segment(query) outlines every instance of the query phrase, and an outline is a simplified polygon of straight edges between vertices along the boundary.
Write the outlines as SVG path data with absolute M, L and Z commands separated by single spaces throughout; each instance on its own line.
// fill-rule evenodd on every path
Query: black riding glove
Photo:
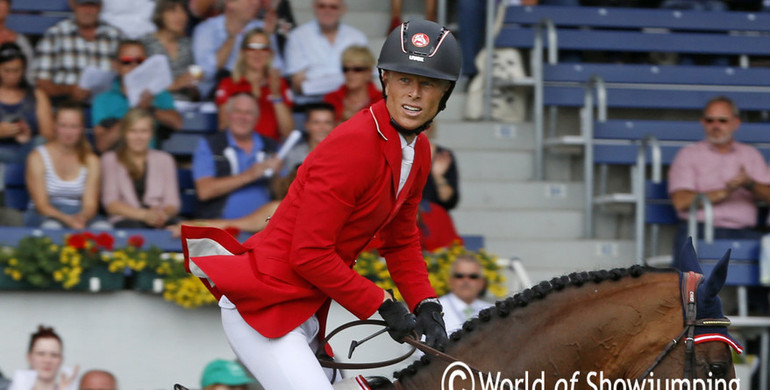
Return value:
M 414 315 L 410 313 L 406 307 L 402 304 L 393 300 L 388 299 L 382 303 L 379 309 L 378 308 L 379 313 L 386 323 L 388 327 L 388 332 L 393 339 L 401 343 L 403 342 L 404 337 L 408 336 L 414 329 L 416 323 Z
M 417 320 L 416 329 L 419 335 L 425 335 L 426 339 L 426 344 L 440 351 L 444 350 L 448 342 L 448 338 L 446 332 L 446 328 L 443 319 L 443 308 L 436 298 L 429 301 L 425 300 L 420 303 L 417 308 Z

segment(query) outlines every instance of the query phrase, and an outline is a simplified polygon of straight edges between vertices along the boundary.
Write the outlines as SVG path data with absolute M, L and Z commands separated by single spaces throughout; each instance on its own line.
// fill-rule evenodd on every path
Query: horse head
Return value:
M 731 379 L 735 377 L 730 348 L 735 349 L 739 354 L 743 348 L 729 335 L 726 324 L 730 324 L 723 314 L 721 300 L 718 295 L 725 283 L 726 279 L 731 251 L 728 249 L 721 259 L 717 263 L 712 272 L 697 288 L 696 299 L 696 325 L 693 332 L 695 347 L 695 361 L 698 362 L 694 368 L 694 378 L 718 378 Z M 674 266 L 682 272 L 682 280 L 686 273 L 692 272 L 703 275 L 691 238 L 687 239 Z M 676 356 L 686 352 L 684 342 L 674 350 L 683 352 L 671 352 Z M 686 322 L 686 308 L 683 300 L 683 316 Z

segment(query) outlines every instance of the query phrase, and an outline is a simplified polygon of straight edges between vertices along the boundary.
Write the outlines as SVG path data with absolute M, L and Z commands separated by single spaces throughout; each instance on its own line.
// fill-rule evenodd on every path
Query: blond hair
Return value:
M 152 114 L 147 110 L 140 108 L 132 108 L 125 114 L 120 123 L 120 141 L 116 149 L 117 160 L 124 166 L 133 180 L 140 180 L 142 177 L 142 168 L 135 165 L 128 155 L 128 149 L 126 143 L 126 135 L 130 128 L 137 122 L 142 119 L 150 119 L 154 125 L 154 120 Z
M 361 63 L 365 66 L 369 68 L 373 68 L 375 64 L 375 59 L 370 50 L 366 46 L 354 45 L 349 47 L 343 51 L 341 59 L 343 64 L 350 63 L 350 62 Z
M 237 83 L 241 81 L 245 76 L 247 70 L 244 57 L 243 52 L 247 47 L 249 40 L 256 35 L 262 35 L 267 38 L 268 45 L 271 45 L 270 39 L 270 35 L 261 28 L 254 28 L 245 33 L 241 42 L 240 50 L 236 59 L 232 73 L 232 80 Z M 272 64 L 272 56 L 271 59 L 266 65 L 263 70 L 265 78 L 268 76 L 268 72 Z

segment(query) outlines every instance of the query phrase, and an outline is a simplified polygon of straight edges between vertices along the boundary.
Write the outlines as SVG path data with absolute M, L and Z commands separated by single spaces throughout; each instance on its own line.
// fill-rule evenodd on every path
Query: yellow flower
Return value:
M 9 261 L 9 265 L 11 266 L 15 266 L 18 265 L 18 259 L 14 258 L 11 258 Z
M 21 280 L 22 274 L 17 270 L 13 270 L 10 276 L 13 280 L 17 281 Z

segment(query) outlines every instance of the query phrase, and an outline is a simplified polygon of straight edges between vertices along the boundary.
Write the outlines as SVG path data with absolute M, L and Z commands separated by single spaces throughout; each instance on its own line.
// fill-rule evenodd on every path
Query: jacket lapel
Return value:
M 392 189 L 391 194 L 395 199 L 398 190 L 398 186 L 400 179 L 402 154 L 401 150 L 400 139 L 396 131 L 392 128 L 387 120 L 389 117 L 383 103 L 382 107 L 375 105 L 369 107 L 369 110 L 375 123 L 376 129 L 383 140 L 382 153 L 385 155 L 386 161 L 391 171 L 392 181 Z M 385 115 L 376 116 L 373 107 L 381 108 L 385 111 Z

